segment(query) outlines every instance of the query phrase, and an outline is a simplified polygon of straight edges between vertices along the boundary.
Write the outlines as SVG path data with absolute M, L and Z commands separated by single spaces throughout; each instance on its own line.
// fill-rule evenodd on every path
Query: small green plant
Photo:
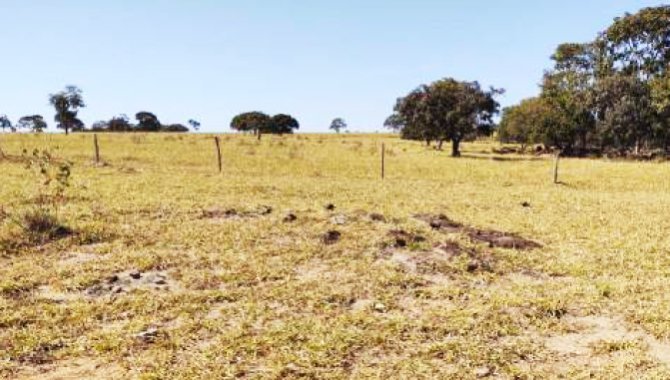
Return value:
M 70 187 L 71 171 L 72 164 L 67 161 L 57 163 L 47 150 L 42 150 L 34 149 L 30 156 L 25 149 L 23 153 L 26 164 L 26 169 L 35 172 L 39 181 L 38 189 L 37 202 L 40 206 L 49 206 L 55 210 L 62 204 L 66 202 L 65 190 Z
M 71 169 L 72 164 L 68 162 L 57 162 L 47 150 L 34 149 L 30 155 L 24 150 L 23 155 L 26 163 L 25 169 L 34 172 L 37 179 L 37 194 L 33 207 L 21 213 L 19 217 L 14 219 L 31 243 L 43 243 L 49 240 L 60 238 L 72 234 L 71 230 L 60 222 L 58 215 L 59 208 L 67 202 L 66 189 L 70 187 Z

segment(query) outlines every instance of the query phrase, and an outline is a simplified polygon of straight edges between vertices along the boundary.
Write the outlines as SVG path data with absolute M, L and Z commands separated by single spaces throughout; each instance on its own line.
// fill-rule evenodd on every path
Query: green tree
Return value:
M 55 108 L 56 114 L 54 118 L 57 124 L 57 128 L 65 130 L 65 134 L 69 134 L 70 130 L 82 130 L 84 125 L 82 121 L 77 118 L 79 109 L 85 107 L 82 92 L 77 86 L 67 86 L 65 90 L 49 96 L 49 103 Z
M 494 123 L 493 118 L 499 111 L 499 105 L 495 99 L 497 95 L 502 94 L 504 90 L 492 88 L 488 91 L 482 90 L 478 82 L 461 82 L 451 78 L 447 78 L 428 85 L 422 85 L 407 96 L 398 100 L 396 104 L 394 117 L 403 122 L 402 137 L 406 138 L 437 142 L 437 146 L 440 150 L 444 141 L 452 141 L 452 157 L 460 156 L 460 145 L 465 139 L 482 131 L 490 131 Z
M 260 138 L 261 134 L 269 129 L 271 117 L 264 113 L 255 111 L 240 114 L 234 117 L 231 122 L 231 129 L 241 132 L 252 132 Z
M 9 118 L 5 115 L 0 115 L 0 129 L 1 127 L 4 133 L 5 129 L 8 129 L 13 132 L 15 131 L 15 129 L 12 124 Z
M 340 133 L 342 129 L 343 130 L 347 128 L 348 126 L 345 120 L 341 118 L 335 118 L 331 123 L 329 129 L 333 130 L 337 133 Z
M 299 122 L 295 118 L 290 115 L 284 114 L 279 114 L 272 117 L 269 124 L 270 125 L 269 130 L 270 133 L 285 134 L 291 134 L 295 130 L 299 129 Z
M 184 133 L 189 132 L 189 128 L 182 124 L 170 124 L 168 125 L 163 126 L 162 130 L 166 132 L 180 133 Z
M 134 127 L 130 124 L 130 120 L 128 116 L 124 114 L 119 115 L 114 117 L 110 119 L 107 123 L 108 130 L 111 132 L 123 132 L 132 131 Z
M 597 128 L 603 147 L 611 147 L 623 154 L 634 149 L 636 155 L 644 143 L 651 140 L 655 114 L 653 109 L 650 90 L 646 83 L 637 77 L 621 73 L 604 78 L 598 82 L 595 94 L 596 109 L 598 114 Z
M 47 128 L 47 124 L 44 119 L 41 115 L 31 115 L 25 116 L 20 118 L 17 124 L 17 128 L 26 129 L 36 133 L 41 133 Z
M 158 132 L 161 130 L 162 126 L 159 120 L 156 115 L 150 112 L 145 111 L 141 111 L 136 113 L 135 117 L 138 122 L 137 130 L 141 131 L 150 132 Z
M 614 68 L 628 75 L 636 75 L 643 79 L 664 75 L 670 66 L 670 4 L 661 6 L 645 8 L 634 14 L 627 14 L 623 17 L 615 19 L 614 23 L 599 37 L 604 43 Z
M 521 145 L 521 149 L 525 150 L 528 145 L 540 142 L 543 142 L 542 135 L 550 118 L 551 109 L 542 98 L 536 97 L 523 100 L 519 105 L 508 107 L 503 110 L 503 114 L 498 131 L 498 137 L 501 142 L 508 143 L 517 143 Z

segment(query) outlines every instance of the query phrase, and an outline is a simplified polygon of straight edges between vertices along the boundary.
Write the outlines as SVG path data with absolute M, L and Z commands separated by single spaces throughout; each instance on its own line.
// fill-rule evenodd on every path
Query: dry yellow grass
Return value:
M 551 184 L 552 160 L 527 156 L 493 156 L 491 143 L 465 144 L 465 157 L 458 159 L 388 135 L 301 135 L 280 137 L 222 136 L 224 173 L 217 174 L 213 139 L 206 135 L 99 135 L 104 166 L 93 165 L 92 135 L 1 135 L 0 146 L 6 154 L 19 155 L 23 149 L 48 148 L 57 158 L 74 161 L 71 188 L 58 216 L 75 234 L 46 244 L 17 246 L 7 243 L 21 236 L 14 219 L 34 203 L 38 179 L 17 160 L 0 160 L 0 239 L 6 248 L 0 255 L 0 376 L 7 378 L 251 378 L 509 378 L 670 378 L 670 327 L 668 281 L 670 270 L 670 166 L 666 164 L 567 159 L 561 162 L 561 185 Z M 543 245 L 531 250 L 491 247 L 470 237 L 476 228 L 514 233 Z M 436 230 L 414 215 L 442 213 L 465 227 Z M 387 145 L 387 180 L 379 180 L 379 151 L 382 141 Z M 322 237 L 329 231 L 341 232 L 340 240 L 327 245 Z M 392 231 L 404 230 L 405 248 L 391 235 Z M 291 212 L 296 221 L 283 220 Z

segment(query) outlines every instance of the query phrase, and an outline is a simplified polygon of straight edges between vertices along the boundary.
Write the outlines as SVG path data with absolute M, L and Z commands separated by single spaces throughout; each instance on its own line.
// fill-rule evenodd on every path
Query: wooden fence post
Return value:
M 222 158 L 220 144 L 220 139 L 218 136 L 214 136 L 216 137 L 214 138 L 217 151 L 218 167 L 219 173 L 222 173 Z
M 383 181 L 385 177 L 385 145 L 386 144 L 382 143 L 381 156 L 381 177 Z
M 97 134 L 94 134 L 94 140 L 95 156 L 96 164 L 99 164 L 100 162 L 99 144 L 98 141 Z
M 553 176 L 553 180 L 554 184 L 558 184 L 559 183 L 558 178 L 559 163 L 561 151 L 558 151 L 555 156 L 554 165 Z

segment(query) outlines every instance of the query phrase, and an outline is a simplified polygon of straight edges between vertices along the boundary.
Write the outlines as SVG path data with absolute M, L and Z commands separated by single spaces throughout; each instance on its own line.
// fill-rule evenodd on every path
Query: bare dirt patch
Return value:
M 59 304 L 74 301 L 81 299 L 81 295 L 79 293 L 59 291 L 50 286 L 46 285 L 45 286 L 41 286 L 36 289 L 35 298 L 41 300 Z
M 457 266 L 454 263 L 454 259 L 465 254 L 469 260 L 467 267 L 468 272 L 484 271 L 488 272 L 493 271 L 494 263 L 493 256 L 485 252 L 479 252 L 473 249 L 465 248 L 454 242 L 447 242 L 442 244 L 436 245 L 432 250 L 408 250 L 401 247 L 389 247 L 381 251 L 378 260 L 399 264 L 406 272 L 426 275 L 443 274 L 458 270 Z
M 17 375 L 16 379 L 21 380 L 64 380 L 87 379 L 103 379 L 108 380 L 125 378 L 123 369 L 120 366 L 111 364 L 103 364 L 93 359 L 87 358 L 80 358 L 27 369 Z
M 161 271 L 155 271 L 143 272 L 132 270 L 112 275 L 102 282 L 86 289 L 85 294 L 90 297 L 99 297 L 109 295 L 116 295 L 130 292 L 136 290 L 146 290 L 169 291 L 178 288 L 178 284 L 165 272 Z
M 595 354 L 594 350 L 600 345 L 610 349 L 615 350 L 637 342 L 641 343 L 647 347 L 649 355 L 657 361 L 666 365 L 670 365 L 670 343 L 660 341 L 651 335 L 637 328 L 629 326 L 621 317 L 599 316 L 587 316 L 583 317 L 565 317 L 566 320 L 575 331 L 565 335 L 550 337 L 545 342 L 546 347 L 560 354 L 572 357 L 587 356 Z

